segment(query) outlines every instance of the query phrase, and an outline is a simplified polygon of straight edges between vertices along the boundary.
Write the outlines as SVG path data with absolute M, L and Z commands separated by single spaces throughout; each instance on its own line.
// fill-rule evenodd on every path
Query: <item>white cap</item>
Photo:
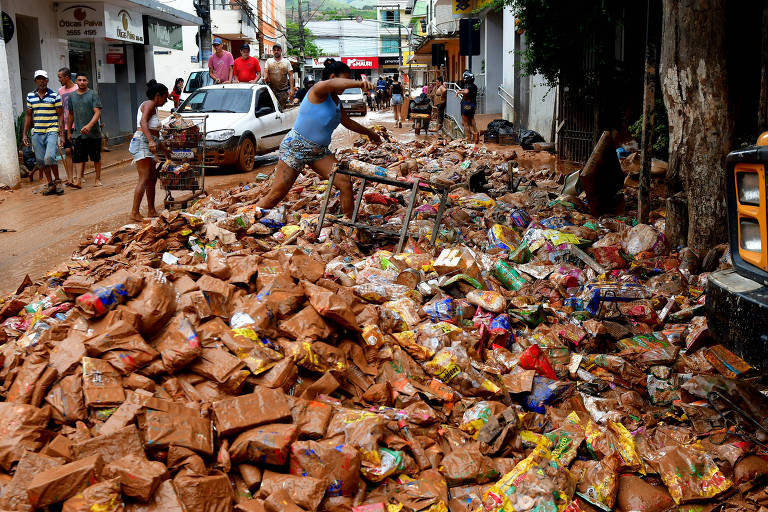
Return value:
M 48 73 L 44 70 L 37 70 L 36 72 L 35 70 L 34 77 L 35 79 L 40 76 L 41 76 L 47 79 L 49 78 Z

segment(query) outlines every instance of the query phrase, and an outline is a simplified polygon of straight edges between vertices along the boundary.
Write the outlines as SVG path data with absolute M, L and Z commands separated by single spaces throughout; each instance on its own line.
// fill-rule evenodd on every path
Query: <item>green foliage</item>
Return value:
M 606 5 L 616 2 L 609 0 L 569 0 L 565 1 L 539 0 L 492 0 L 490 9 L 499 10 L 509 6 L 518 21 L 517 28 L 523 31 L 527 47 L 520 52 L 522 71 L 527 75 L 541 74 L 549 85 L 553 87 L 559 83 L 576 89 L 594 82 L 604 70 L 609 62 L 607 56 L 610 49 L 606 46 L 607 36 L 613 33 L 616 21 L 612 20 Z M 594 64 L 588 71 L 584 72 L 584 50 L 595 55 Z
M 22 112 L 15 120 L 15 130 L 16 136 L 17 148 L 21 148 L 22 145 L 23 131 L 25 115 L 25 112 Z
M 287 52 L 289 55 L 300 56 L 300 32 L 298 23 L 287 21 L 286 24 L 286 35 L 290 47 Z M 311 31 L 304 26 L 304 51 L 305 57 L 316 58 L 320 55 L 320 50 L 314 42 L 315 38 Z
M 667 112 L 663 100 L 657 99 L 654 106 L 653 116 L 654 116 L 653 142 L 652 146 L 654 157 L 666 160 L 669 154 L 669 130 Z M 629 133 L 640 143 L 642 139 L 642 116 L 635 122 L 629 126 Z

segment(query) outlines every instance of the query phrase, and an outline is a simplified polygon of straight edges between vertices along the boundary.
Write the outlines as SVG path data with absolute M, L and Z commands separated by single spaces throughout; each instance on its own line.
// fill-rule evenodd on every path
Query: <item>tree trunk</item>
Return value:
M 725 158 L 732 145 L 733 121 L 728 105 L 725 59 L 725 0 L 664 0 L 664 30 L 662 38 L 661 65 L 660 75 L 664 99 L 668 111 L 670 131 L 670 158 L 667 179 L 669 197 L 677 193 L 680 187 L 684 190 L 688 212 L 687 244 L 699 254 L 705 254 L 711 247 L 727 240 L 728 234 L 727 212 L 725 193 Z M 667 226 L 668 232 L 671 236 L 680 226 Z M 683 242 L 669 237 L 673 246 Z

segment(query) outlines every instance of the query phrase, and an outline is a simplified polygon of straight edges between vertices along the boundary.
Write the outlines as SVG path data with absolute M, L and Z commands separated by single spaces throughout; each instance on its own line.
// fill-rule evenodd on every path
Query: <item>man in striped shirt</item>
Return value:
M 59 177 L 58 165 L 56 160 L 57 146 L 63 146 L 62 105 L 60 96 L 48 87 L 48 73 L 44 70 L 36 70 L 34 79 L 38 89 L 31 92 L 26 96 L 26 111 L 24 129 L 23 144 L 28 146 L 30 142 L 27 133 L 32 123 L 31 140 L 38 166 L 42 167 L 48 181 L 48 186 L 42 195 L 64 194 L 63 186 Z

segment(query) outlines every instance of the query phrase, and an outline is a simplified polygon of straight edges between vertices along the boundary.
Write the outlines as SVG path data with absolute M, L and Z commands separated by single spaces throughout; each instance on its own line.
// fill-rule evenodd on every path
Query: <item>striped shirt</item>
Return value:
M 39 133 L 58 132 L 58 115 L 56 109 L 62 108 L 62 103 L 59 94 L 49 88 L 43 98 L 40 98 L 37 90 L 28 93 L 26 99 L 26 108 L 32 111 L 33 123 L 32 133 Z

